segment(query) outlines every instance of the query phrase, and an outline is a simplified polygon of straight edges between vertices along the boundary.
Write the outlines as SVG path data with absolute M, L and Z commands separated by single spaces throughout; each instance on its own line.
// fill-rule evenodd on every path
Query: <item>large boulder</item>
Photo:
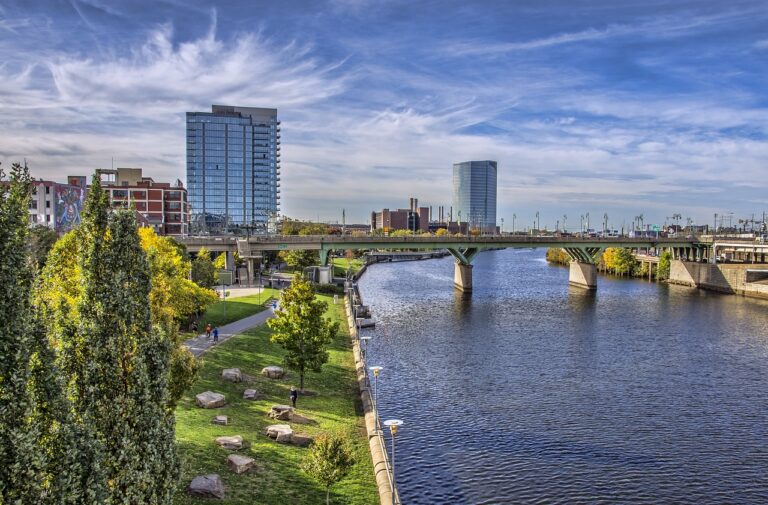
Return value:
M 234 472 L 238 474 L 244 473 L 254 466 L 255 460 L 252 458 L 236 454 L 228 455 L 227 464 L 230 469 Z
M 198 497 L 224 499 L 225 495 L 223 482 L 218 474 L 210 474 L 208 475 L 198 476 L 194 478 L 188 487 L 187 490 L 190 495 Z
M 253 389 L 246 389 L 243 394 L 243 399 L 248 400 L 256 400 L 259 398 L 259 394 L 257 390 Z
M 262 369 L 262 375 L 268 378 L 273 379 L 282 379 L 285 375 L 285 370 L 278 366 L 267 366 Z
M 231 368 L 222 370 L 222 379 L 233 382 L 240 382 L 243 380 L 241 370 L 238 368 Z
M 228 416 L 224 415 L 218 415 L 213 418 L 213 424 L 222 425 L 228 425 Z
M 207 391 L 196 395 L 196 399 L 198 406 L 208 409 L 213 408 L 218 408 L 226 405 L 226 399 L 223 394 L 210 391 Z
M 275 405 L 271 407 L 268 416 L 276 420 L 288 421 L 291 417 L 291 415 L 294 409 L 287 405 Z
M 297 446 L 301 447 L 305 447 L 309 446 L 313 442 L 313 438 L 311 436 L 297 433 L 293 433 L 291 437 L 291 443 Z
M 241 436 L 236 435 L 234 436 L 222 436 L 215 439 L 216 443 L 226 449 L 232 450 L 236 450 L 242 448 L 242 444 L 243 440 Z
M 280 424 L 278 425 L 271 425 L 266 428 L 266 433 L 269 437 L 274 439 L 279 442 L 290 442 L 293 434 L 293 432 L 289 425 Z

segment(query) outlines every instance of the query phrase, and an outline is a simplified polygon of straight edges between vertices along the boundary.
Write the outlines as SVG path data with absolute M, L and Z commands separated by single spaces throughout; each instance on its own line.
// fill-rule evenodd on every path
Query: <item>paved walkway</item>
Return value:
M 219 343 L 223 342 L 236 335 L 244 332 L 251 328 L 264 324 L 269 318 L 273 317 L 273 310 L 271 306 L 261 312 L 219 327 Z M 187 346 L 195 357 L 199 357 L 201 354 L 214 345 L 212 341 L 207 339 L 205 333 L 197 337 L 183 342 Z

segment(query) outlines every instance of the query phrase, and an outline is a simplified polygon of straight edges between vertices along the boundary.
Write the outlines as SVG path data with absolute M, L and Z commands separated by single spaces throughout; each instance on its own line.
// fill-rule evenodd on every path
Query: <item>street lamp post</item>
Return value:
M 516 215 L 517 214 L 513 213 L 512 220 L 512 232 L 513 236 L 515 232 L 515 225 Z
M 403 421 L 396 419 L 393 419 L 384 421 L 384 425 L 390 428 L 392 443 L 392 455 L 391 459 L 392 469 L 392 505 L 396 505 L 396 489 L 395 466 L 395 443 L 398 427 L 403 425 Z
M 378 419 L 377 400 L 377 389 L 378 377 L 383 368 L 382 366 L 372 366 L 368 368 L 373 372 L 374 376 L 374 413 Z
M 370 341 L 372 337 L 368 336 L 363 336 L 365 337 L 360 337 L 360 340 L 364 342 L 364 348 L 361 348 L 362 354 L 364 360 L 367 353 L 368 342 Z

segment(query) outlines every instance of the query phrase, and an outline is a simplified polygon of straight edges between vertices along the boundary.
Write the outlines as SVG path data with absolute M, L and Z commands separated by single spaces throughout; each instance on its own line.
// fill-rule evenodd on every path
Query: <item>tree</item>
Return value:
M 216 276 L 215 267 L 207 249 L 201 248 L 192 263 L 191 272 L 191 277 L 193 281 L 201 287 L 210 289 L 216 284 Z
M 213 261 L 213 263 L 215 270 L 219 271 L 220 270 L 225 270 L 226 268 L 226 253 L 220 253 Z
M 546 259 L 548 262 L 566 265 L 570 263 L 571 259 L 569 255 L 563 249 L 559 248 L 549 248 L 546 253 Z
M 37 503 L 42 489 L 40 475 L 44 462 L 37 447 L 42 426 L 34 422 L 35 402 L 30 390 L 33 335 L 34 324 L 30 294 L 33 283 L 33 270 L 26 258 L 26 245 L 28 230 L 28 203 L 31 192 L 31 179 L 26 168 L 14 163 L 11 169 L 9 183 L 5 184 L 5 174 L 0 170 L 0 282 L 3 286 L 0 290 L 0 503 Z
M 119 504 L 148 503 L 171 503 L 179 473 L 179 464 L 176 452 L 173 410 L 168 408 L 168 371 L 171 349 L 170 339 L 158 327 L 152 328 L 150 301 L 151 274 L 146 255 L 141 247 L 134 212 L 122 210 L 109 214 L 108 202 L 97 175 L 87 198 L 83 227 L 88 239 L 78 265 L 82 272 L 83 294 L 78 304 L 79 319 L 73 341 L 67 343 L 82 359 L 79 375 L 74 378 L 71 393 L 74 409 L 88 427 L 99 450 L 99 468 L 104 472 L 105 502 Z
M 672 256 L 669 251 L 664 251 L 661 255 L 659 259 L 657 274 L 657 280 L 665 280 L 669 279 L 671 267 L 671 262 Z
M 285 250 L 279 252 L 278 257 L 290 267 L 296 270 L 302 271 L 305 268 L 319 263 L 319 255 L 318 251 L 308 250 Z
M 436 236 L 440 237 L 445 236 L 448 234 L 448 230 L 445 228 L 440 228 L 436 230 L 435 235 Z
M 51 228 L 40 224 L 30 227 L 28 235 L 27 244 L 30 256 L 34 261 L 38 268 L 43 268 L 47 255 L 58 239 L 58 234 Z
M 354 457 L 348 439 L 342 435 L 322 433 L 313 442 L 301 467 L 306 473 L 319 482 L 326 488 L 326 504 L 330 504 L 330 487 L 345 477 L 354 463 Z
M 273 330 L 272 341 L 282 346 L 286 350 L 285 362 L 288 367 L 298 371 L 300 378 L 300 390 L 304 392 L 304 377 L 307 370 L 319 372 L 328 359 L 327 346 L 334 338 L 338 329 L 338 323 L 322 318 L 327 307 L 326 303 L 316 299 L 310 283 L 306 280 L 300 277 L 294 280 L 290 287 L 284 290 L 280 307 L 275 313 L 275 317 L 269 320 L 267 324 Z

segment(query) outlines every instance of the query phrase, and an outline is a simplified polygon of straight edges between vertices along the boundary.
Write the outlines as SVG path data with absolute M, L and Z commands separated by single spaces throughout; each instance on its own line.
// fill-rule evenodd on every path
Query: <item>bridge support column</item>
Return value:
M 576 261 L 570 261 L 569 282 L 570 285 L 591 290 L 597 289 L 597 269 L 595 263 L 587 263 Z
M 472 264 L 464 264 L 457 262 L 455 263 L 454 286 L 462 292 L 472 292 Z

